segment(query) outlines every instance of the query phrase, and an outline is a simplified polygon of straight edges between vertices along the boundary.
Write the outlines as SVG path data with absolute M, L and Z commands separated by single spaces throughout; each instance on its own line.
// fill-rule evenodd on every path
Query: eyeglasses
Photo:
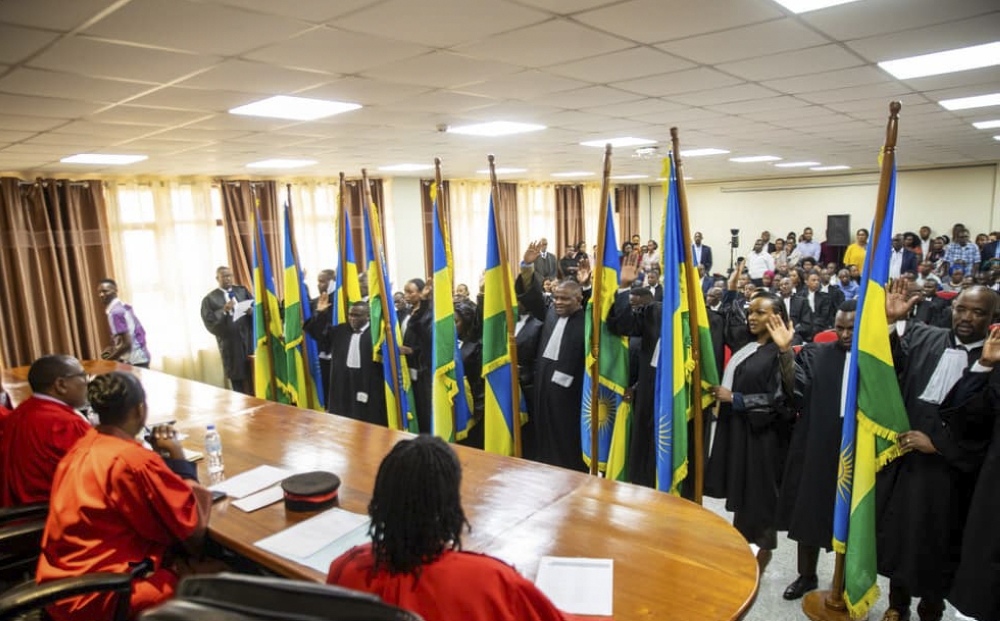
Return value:
M 73 378 L 78 377 L 83 378 L 86 382 L 88 375 L 85 371 L 81 371 L 81 372 L 64 375 L 60 377 L 67 378 Z

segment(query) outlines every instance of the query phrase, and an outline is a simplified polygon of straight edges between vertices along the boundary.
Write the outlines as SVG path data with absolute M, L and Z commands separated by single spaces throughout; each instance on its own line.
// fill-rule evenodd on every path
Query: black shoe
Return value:
M 796 580 L 787 587 L 783 594 L 784 600 L 795 600 L 801 598 L 806 592 L 814 590 L 818 588 L 818 580 L 817 576 L 800 576 Z

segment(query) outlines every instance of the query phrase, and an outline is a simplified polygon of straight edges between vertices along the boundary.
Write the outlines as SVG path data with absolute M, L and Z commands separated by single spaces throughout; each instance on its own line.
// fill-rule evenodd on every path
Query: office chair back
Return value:
M 31 519 L 18 521 L 0 526 L 0 585 L 11 585 L 19 583 L 33 576 L 40 552 L 45 523 L 45 517 L 41 519 Z M 5 586 L 0 586 L 0 591 L 6 590 Z

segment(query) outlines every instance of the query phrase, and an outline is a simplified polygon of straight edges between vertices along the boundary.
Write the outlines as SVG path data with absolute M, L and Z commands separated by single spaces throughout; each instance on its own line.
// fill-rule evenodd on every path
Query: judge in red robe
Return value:
M 18 406 L 10 416 L 0 419 L 0 506 L 5 507 L 48 501 L 54 474 L 59 461 L 91 427 L 86 419 L 74 409 L 87 404 L 87 376 L 79 361 L 70 356 L 54 355 L 40 358 L 33 363 L 29 371 L 28 380 L 34 394 Z
M 140 445 L 134 438 L 144 428 L 146 417 L 145 393 L 137 378 L 129 373 L 116 372 L 94 378 L 89 390 L 90 400 L 102 423 L 79 441 L 60 463 L 56 473 L 36 577 L 39 583 L 97 572 L 129 573 L 132 565 L 148 558 L 154 563 L 152 572 L 133 581 L 130 601 L 129 618 L 172 597 L 179 577 L 172 565 L 172 556 L 183 544 L 193 551 L 199 546 L 206 530 L 211 503 L 210 493 L 195 481 L 196 471 L 193 465 L 183 461 L 183 452 L 170 425 L 157 426 L 149 438 L 154 450 L 170 454 L 167 458 Z M 47 612 L 56 621 L 77 621 L 111 618 L 115 599 L 111 594 L 91 594 L 72 598 L 48 607 Z
M 460 551 L 462 530 L 468 525 L 460 501 L 461 466 L 452 449 L 440 438 L 422 435 L 395 445 L 380 465 L 369 510 L 373 544 L 354 548 L 331 563 L 327 583 L 376 594 L 385 601 L 416 613 L 427 621 L 561 621 L 567 618 L 533 584 L 500 560 L 484 555 Z

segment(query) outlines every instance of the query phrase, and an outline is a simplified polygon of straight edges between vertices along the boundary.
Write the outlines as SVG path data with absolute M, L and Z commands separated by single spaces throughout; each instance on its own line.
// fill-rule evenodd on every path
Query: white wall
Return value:
M 387 242 L 393 245 L 391 262 L 392 268 L 393 290 L 401 290 L 404 283 L 411 278 L 424 276 L 423 220 L 421 203 L 420 180 L 416 178 L 397 177 L 392 180 L 391 196 L 392 200 L 392 226 L 395 239 Z

